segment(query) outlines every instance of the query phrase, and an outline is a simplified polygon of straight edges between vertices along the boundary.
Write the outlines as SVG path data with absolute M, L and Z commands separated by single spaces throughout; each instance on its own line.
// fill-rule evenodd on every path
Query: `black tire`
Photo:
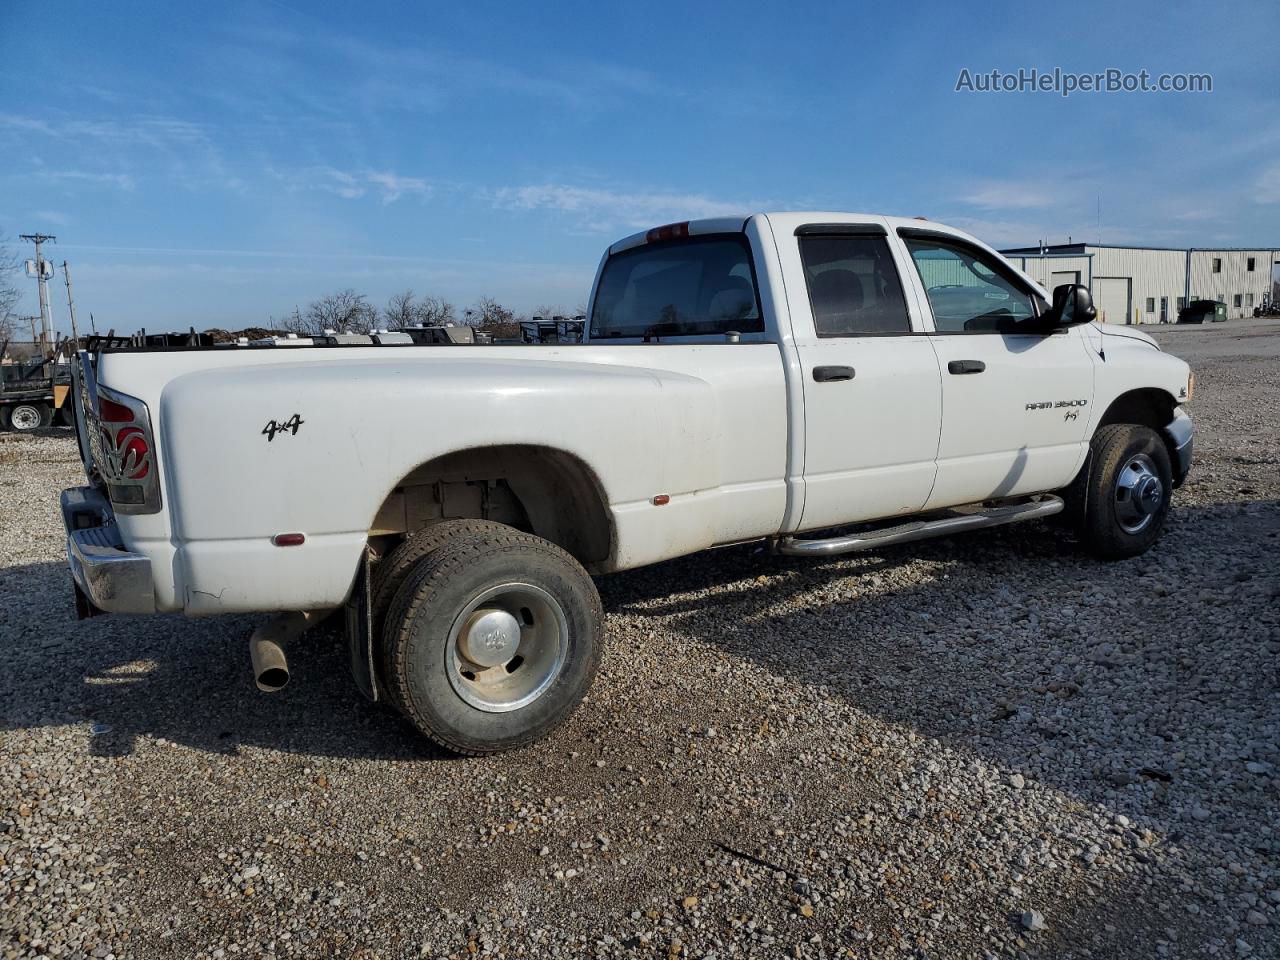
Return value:
M 56 418 L 60 426 L 69 427 L 74 427 L 74 413 L 71 402 L 68 400 L 57 412 Z
M 8 405 L 0 406 L 0 431 L 6 431 L 10 429 L 10 409 Z
M 1115 424 L 1101 427 L 1093 437 L 1088 478 L 1084 485 L 1083 515 L 1080 520 L 1079 530 L 1084 549 L 1101 559 L 1116 560 L 1137 556 L 1148 550 L 1160 536 L 1169 510 L 1172 490 L 1172 468 L 1167 448 L 1157 433 L 1148 427 L 1130 424 Z
M 455 538 L 506 532 L 512 529 L 496 522 L 480 519 L 455 519 L 441 522 L 414 532 L 387 554 L 373 569 L 370 592 L 372 635 L 378 645 L 377 653 L 381 684 L 393 706 L 396 706 L 394 685 L 390 683 L 390 663 L 387 651 L 389 646 L 383 636 L 387 612 L 398 589 L 422 558 Z
M 393 599 L 384 631 L 394 703 L 419 732 L 450 752 L 479 755 L 523 747 L 547 735 L 568 718 L 591 686 L 601 657 L 603 613 L 593 580 L 571 556 L 546 540 L 507 527 L 501 531 L 453 538 L 420 559 Z M 520 652 L 503 665 L 467 672 L 462 624 L 488 610 L 508 608 L 508 596 L 514 596 Z M 491 643 L 492 635 L 481 632 L 479 644 Z M 497 686 L 486 686 L 483 677 L 494 678 Z M 480 602 L 494 590 L 499 595 Z
M 23 402 L 14 404 L 9 409 L 9 425 L 12 430 L 19 432 L 27 432 L 48 427 L 52 420 L 52 410 L 48 405 L 42 402 Z

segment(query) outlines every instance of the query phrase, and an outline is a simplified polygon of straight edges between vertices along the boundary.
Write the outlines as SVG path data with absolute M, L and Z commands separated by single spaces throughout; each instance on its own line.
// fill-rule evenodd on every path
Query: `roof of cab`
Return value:
M 971 240 L 976 239 L 956 228 L 920 217 L 911 218 L 852 212 L 824 211 L 781 211 L 689 220 L 658 226 L 632 234 L 617 241 L 609 247 L 608 254 L 612 255 L 651 242 L 685 236 L 742 232 L 754 216 L 764 216 L 776 230 L 789 234 L 802 225 L 862 223 L 879 225 L 888 230 L 911 229 L 933 230 Z

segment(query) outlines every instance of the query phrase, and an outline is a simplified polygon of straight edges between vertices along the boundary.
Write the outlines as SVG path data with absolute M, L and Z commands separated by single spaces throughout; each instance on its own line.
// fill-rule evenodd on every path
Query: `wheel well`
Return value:
M 1110 424 L 1125 423 L 1143 425 L 1160 432 L 1174 419 L 1175 399 L 1166 391 L 1156 388 L 1144 388 L 1127 392 L 1116 398 L 1107 409 L 1098 424 L 1099 428 Z
M 1135 424 L 1149 427 L 1156 432 L 1169 450 L 1170 458 L 1175 458 L 1175 452 L 1171 439 L 1165 432 L 1165 428 L 1173 421 L 1176 402 L 1171 394 L 1158 388 L 1143 388 L 1124 393 L 1112 401 L 1099 422 L 1097 428 L 1112 424 Z
M 442 520 L 469 518 L 490 519 L 530 532 L 557 544 L 585 565 L 604 562 L 610 553 L 612 535 L 609 515 L 599 483 L 591 469 L 577 457 L 556 449 L 529 445 L 505 445 L 457 451 L 434 459 L 415 468 L 395 486 L 380 507 L 370 528 L 370 538 L 398 538 Z

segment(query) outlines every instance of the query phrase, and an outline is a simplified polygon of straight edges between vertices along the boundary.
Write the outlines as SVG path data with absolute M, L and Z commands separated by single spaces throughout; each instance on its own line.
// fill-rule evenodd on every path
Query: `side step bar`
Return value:
M 859 532 L 845 536 L 823 539 L 804 539 L 786 536 L 775 542 L 777 553 L 793 556 L 822 557 L 869 550 L 948 535 L 955 533 L 1047 517 L 1061 512 L 1064 508 L 1063 499 L 1052 495 L 1041 495 L 1019 503 L 985 507 L 959 508 L 937 519 L 915 521 L 895 526 Z

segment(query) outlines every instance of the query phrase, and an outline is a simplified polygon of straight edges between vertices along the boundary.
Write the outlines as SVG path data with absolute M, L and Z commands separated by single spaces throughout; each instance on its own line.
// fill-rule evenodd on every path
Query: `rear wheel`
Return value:
M 52 417 L 52 411 L 48 405 L 41 403 L 20 403 L 11 407 L 9 416 L 11 429 L 21 432 L 30 431 L 50 426 Z
M 550 733 L 570 715 L 590 687 L 601 656 L 602 609 L 594 584 L 583 568 L 563 550 L 540 538 L 504 527 L 500 531 L 454 537 L 421 558 L 396 592 L 386 617 L 384 639 L 393 702 L 421 733 L 453 752 L 477 755 L 525 746 Z
M 381 674 L 383 685 L 394 705 L 394 686 L 390 682 L 390 664 L 387 656 L 388 644 L 382 640 L 387 611 L 397 590 L 422 558 L 457 537 L 507 532 L 510 528 L 492 521 L 480 519 L 453 519 L 434 524 L 410 535 L 380 560 L 373 570 L 371 591 L 372 635 L 378 642 Z
M 1085 548 L 1102 559 L 1122 559 L 1138 555 L 1150 548 L 1159 537 L 1169 510 L 1172 487 L 1172 469 L 1167 449 L 1158 435 L 1148 427 L 1129 424 L 1112 424 L 1099 429 L 1092 442 L 1092 462 L 1084 489 L 1084 500 L 1080 531 Z

